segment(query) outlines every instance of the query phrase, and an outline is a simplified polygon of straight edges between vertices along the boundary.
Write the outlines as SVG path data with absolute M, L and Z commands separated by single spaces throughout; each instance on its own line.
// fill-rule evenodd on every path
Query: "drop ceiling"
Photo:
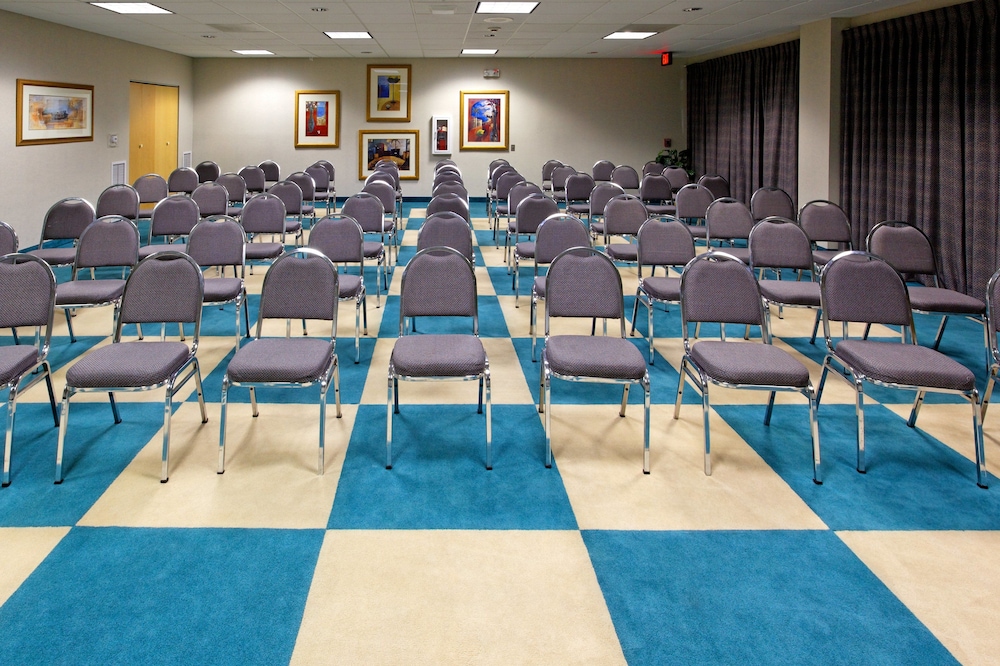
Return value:
M 426 0 L 219 0 L 153 1 L 173 15 L 122 15 L 90 5 L 82 0 L 0 0 L 0 9 L 192 57 L 237 57 L 231 49 L 268 49 L 278 57 L 430 58 L 458 56 L 462 48 L 497 48 L 497 58 L 646 58 L 667 50 L 678 56 L 694 56 L 797 30 L 798 26 L 829 17 L 852 17 L 905 4 L 909 0 L 564 0 L 542 0 L 530 15 L 476 15 L 476 2 L 442 2 Z M 623 29 L 656 31 L 656 35 L 640 41 L 603 40 L 606 35 Z M 368 31 L 374 39 L 342 41 L 329 39 L 323 31 Z

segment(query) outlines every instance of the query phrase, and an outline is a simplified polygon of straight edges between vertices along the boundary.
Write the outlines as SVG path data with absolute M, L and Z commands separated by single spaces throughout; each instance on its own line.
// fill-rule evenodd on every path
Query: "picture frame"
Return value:
M 434 115 L 431 120 L 431 155 L 450 155 L 453 151 L 453 141 L 452 116 L 448 115 Z
M 295 90 L 295 147 L 339 147 L 340 127 L 340 90 Z
M 507 150 L 509 146 L 509 90 L 493 90 L 489 91 L 460 91 L 460 150 Z
M 374 65 L 368 64 L 367 69 L 367 122 L 410 122 L 411 116 L 411 65 Z
M 16 146 L 93 141 L 94 127 L 93 119 L 94 103 L 94 86 L 88 85 L 17 79 Z
M 359 130 L 359 179 L 364 180 L 374 171 L 374 167 L 378 160 L 386 158 L 393 159 L 398 164 L 400 180 L 417 180 L 419 176 L 419 129 L 395 130 Z

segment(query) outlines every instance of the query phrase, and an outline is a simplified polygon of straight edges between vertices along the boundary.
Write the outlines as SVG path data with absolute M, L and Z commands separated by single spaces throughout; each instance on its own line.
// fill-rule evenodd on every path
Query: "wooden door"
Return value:
M 156 172 L 165 178 L 178 166 L 177 144 L 179 105 L 179 89 L 174 86 L 157 85 L 131 82 L 130 89 L 129 180 L 133 182 L 142 175 Z

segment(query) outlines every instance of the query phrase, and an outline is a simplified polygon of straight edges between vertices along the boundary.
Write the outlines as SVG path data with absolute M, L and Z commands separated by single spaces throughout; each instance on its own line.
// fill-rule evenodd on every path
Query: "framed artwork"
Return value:
M 432 117 L 431 152 L 434 155 L 450 155 L 453 151 L 453 144 L 452 117 L 449 115 L 436 115 Z
M 375 165 L 382 159 L 389 159 L 395 162 L 399 169 L 400 179 L 415 180 L 419 178 L 419 130 L 359 130 L 359 179 L 363 180 L 373 173 Z
M 340 91 L 297 90 L 295 94 L 295 147 L 339 147 L 340 119 Z
M 93 104 L 94 86 L 17 79 L 16 146 L 88 141 L 93 141 Z
M 410 107 L 411 95 L 411 65 L 368 65 L 367 102 L 367 121 L 409 122 L 411 117 Z
M 481 91 L 477 92 L 461 91 L 460 96 L 460 150 L 505 150 L 509 148 L 508 134 L 509 122 L 509 91 Z

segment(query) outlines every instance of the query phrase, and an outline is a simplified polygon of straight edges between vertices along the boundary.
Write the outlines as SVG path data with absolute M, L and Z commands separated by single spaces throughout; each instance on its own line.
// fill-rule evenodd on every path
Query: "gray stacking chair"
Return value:
M 464 180 L 460 172 L 457 168 L 445 167 L 435 171 L 434 178 L 432 182 L 432 189 L 433 189 L 440 185 L 447 183 L 454 183 L 463 184 Z
M 264 192 L 266 188 L 266 178 L 264 172 L 260 167 L 253 165 L 249 165 L 242 168 L 238 173 L 245 181 L 247 188 L 248 195 L 251 195 Z
M 565 193 L 566 183 L 569 177 L 578 172 L 573 166 L 564 164 L 555 168 L 552 174 L 551 186 L 551 197 L 558 202 L 565 202 Z
M 399 166 L 392 160 L 386 159 L 378 162 L 372 175 L 365 181 L 371 180 L 378 176 L 388 176 L 387 182 L 392 186 L 394 193 L 394 206 L 392 210 L 392 215 L 394 223 L 398 223 L 402 219 L 403 198 L 400 179 Z
M 317 205 L 316 190 L 316 183 L 312 176 L 306 172 L 301 171 L 290 174 L 286 180 L 293 182 L 300 188 L 302 199 L 299 216 L 300 222 L 304 225 L 306 216 L 310 218 L 310 226 L 316 222 L 316 214 L 315 210 Z
M 618 165 L 612 173 L 612 181 L 618 184 L 627 192 L 635 194 L 638 192 L 640 181 L 639 175 L 635 169 L 628 165 Z
M 16 231 L 7 223 L 0 221 L 0 256 L 17 252 L 19 247 L 19 240 Z
M 313 206 L 323 205 L 326 215 L 335 211 L 335 198 L 333 208 L 331 208 L 330 176 L 325 167 L 319 164 L 313 164 L 305 169 L 305 173 L 312 178 L 314 188 L 313 197 Z
M 703 186 L 710 190 L 714 199 L 731 197 L 731 193 L 729 181 L 723 176 L 715 174 L 707 174 L 698 179 L 698 184 Z
M 591 175 L 596 183 L 605 182 L 610 182 L 612 173 L 615 167 L 614 163 L 608 160 L 599 160 L 593 165 Z
M 144 391 L 165 388 L 163 439 L 160 483 L 166 483 L 169 477 L 169 448 L 173 396 L 194 376 L 203 424 L 208 421 L 197 354 L 199 342 L 203 295 L 203 276 L 195 261 L 185 254 L 173 251 L 163 251 L 141 261 L 130 274 L 117 312 L 113 343 L 93 350 L 72 365 L 66 372 L 66 385 L 63 393 L 56 458 L 55 482 L 62 483 L 64 446 L 68 425 L 70 397 L 83 392 L 109 392 L 115 423 L 120 423 L 121 419 L 114 396 L 114 391 Z M 161 323 L 165 332 L 167 323 L 194 323 L 194 332 L 189 343 L 164 339 L 154 340 L 122 341 L 122 327 L 127 324 Z
M 685 267 L 695 256 L 694 239 L 688 227 L 673 217 L 660 217 L 650 217 L 640 228 L 637 235 L 637 258 L 639 278 L 632 316 L 630 335 L 635 333 L 639 304 L 643 305 L 647 312 L 647 337 L 649 348 L 649 364 L 654 364 L 654 340 L 653 307 L 655 303 L 680 303 L 680 277 L 669 276 L 669 267 Z M 650 266 L 655 273 L 655 266 L 664 266 L 666 274 L 663 278 L 652 275 L 645 277 L 641 274 L 643 266 Z
M 334 260 L 335 264 L 345 263 L 360 263 L 360 269 L 359 275 L 363 278 L 364 272 L 364 260 L 373 260 L 376 264 L 376 307 L 380 309 L 380 295 L 383 288 L 387 290 L 387 283 L 384 246 L 380 241 L 365 241 L 362 235 L 361 258 L 350 259 L 345 257 L 354 256 L 353 246 L 336 250 L 327 247 L 328 243 L 325 239 L 318 248 L 325 253 L 328 249 L 340 258 Z M 343 211 L 339 214 L 330 214 L 325 217 L 334 220 L 345 218 L 358 224 L 358 220 Z M 341 283 L 340 287 L 343 293 L 358 294 L 353 290 L 353 285 Z M 340 238 L 347 234 L 347 230 L 342 229 L 335 235 Z M 348 210 L 358 210 L 358 206 L 349 206 Z M 367 321 L 366 304 L 365 299 L 365 321 Z M 342 278 L 351 282 L 346 274 Z M 311 234 L 310 245 L 314 247 Z M 320 239 L 324 238 L 322 233 Z
M 346 200 L 340 212 L 353 218 L 360 224 L 366 235 L 379 235 L 379 242 L 365 241 L 365 258 L 374 260 L 382 267 L 383 281 L 383 288 L 388 290 L 387 281 L 388 266 L 391 262 L 391 241 L 393 237 L 394 227 L 386 223 L 383 202 L 376 196 L 368 192 L 359 192 Z
M 230 172 L 219 175 L 215 182 L 219 185 L 224 187 L 227 193 L 227 210 L 226 215 L 238 218 L 242 211 L 242 207 L 245 203 L 247 198 L 247 186 L 243 177 L 238 174 Z
M 454 194 L 458 196 L 468 203 L 469 199 L 468 190 L 461 181 L 443 181 L 433 186 L 431 194 L 432 198 L 444 194 Z
M 579 172 L 569 176 L 566 181 L 565 192 L 565 209 L 567 213 L 581 218 L 589 213 L 591 196 L 596 184 L 595 180 L 590 174 Z
M 191 197 L 198 205 L 200 216 L 204 218 L 220 215 L 228 215 L 229 192 L 223 185 L 219 184 L 213 180 L 202 183 L 191 193 Z
M 551 159 L 544 162 L 541 169 L 541 185 L 543 193 L 552 191 L 552 179 L 554 171 L 556 168 L 563 165 L 562 161 L 555 159 Z
M 690 184 L 690 178 L 688 173 L 684 168 L 677 166 L 668 166 L 663 169 L 662 174 L 670 183 L 673 192 L 675 193 L 686 185 Z
M 342 301 L 353 301 L 355 305 L 355 364 L 360 362 L 360 338 L 362 313 L 364 320 L 364 335 L 368 336 L 366 290 L 364 282 L 364 233 L 357 221 L 345 215 L 332 214 L 321 218 L 311 230 L 308 247 L 320 251 L 335 264 L 359 264 L 358 275 L 338 272 L 338 298 Z
M 139 233 L 134 222 L 119 215 L 109 215 L 99 219 L 85 229 L 77 245 L 71 280 L 57 285 L 55 306 L 64 310 L 71 342 L 76 342 L 70 310 L 117 305 L 122 297 L 126 283 L 126 273 L 138 263 Z M 122 272 L 121 278 L 82 279 L 81 274 L 85 272 L 90 276 L 92 268 L 120 268 Z
M 204 277 L 204 306 L 220 306 L 230 303 L 235 303 L 235 343 L 238 350 L 240 339 L 240 315 L 242 309 L 246 326 L 246 336 L 250 336 L 249 311 L 246 303 L 247 297 L 244 280 L 246 235 L 243 228 L 235 218 L 228 216 L 215 216 L 201 221 L 192 229 L 187 246 L 187 253 L 202 268 L 216 267 L 219 271 L 219 277 Z M 233 277 L 225 277 L 225 267 L 233 267 Z
M 428 218 L 437 213 L 450 212 L 454 213 L 462 217 L 465 221 L 467 226 L 471 226 L 471 219 L 469 207 L 467 199 L 457 193 L 442 193 L 433 196 L 427 205 L 425 215 Z
M 303 192 L 297 183 L 287 180 L 283 180 L 272 185 L 268 188 L 267 192 L 281 199 L 285 208 L 285 232 L 292 235 L 296 240 L 296 244 L 300 244 L 303 236 L 304 222 L 304 217 L 306 209 L 303 197 Z
M 286 217 L 284 203 L 278 196 L 270 193 L 260 193 L 251 197 L 245 205 L 240 220 L 248 239 L 245 254 L 246 261 L 273 261 L 284 252 L 286 223 Z M 257 236 L 262 234 L 276 236 L 281 240 L 277 242 L 255 242 Z
M 327 210 L 328 215 L 330 213 L 336 212 L 336 203 L 335 168 L 333 164 L 327 160 L 319 160 L 313 165 L 322 167 L 327 171 L 328 177 L 328 195 L 330 204 L 332 207 Z
M 781 217 L 789 219 L 795 219 L 795 206 L 790 196 L 783 189 L 776 187 L 760 187 L 751 195 L 750 209 L 755 221 L 761 220 L 767 217 Z
M 637 247 L 635 243 L 609 243 L 610 239 L 615 236 L 635 238 L 642 224 L 648 219 L 649 215 L 646 207 L 638 197 L 628 194 L 623 194 L 615 197 L 608 202 L 605 209 L 604 224 L 604 251 L 612 260 L 633 263 L 637 262 Z
M 712 384 L 729 388 L 744 388 L 770 391 L 765 413 L 764 426 L 769 425 L 776 391 L 795 391 L 808 399 L 814 483 L 822 483 L 819 433 L 816 416 L 818 398 L 806 367 L 786 351 L 772 345 L 768 315 L 756 280 L 749 268 L 735 257 L 725 252 L 712 251 L 692 259 L 682 272 L 680 293 L 684 352 L 675 403 L 674 418 L 679 418 L 685 378 L 689 378 L 701 392 L 705 442 L 704 451 L 704 469 L 706 476 L 712 473 L 711 456 L 709 388 Z M 757 325 L 761 329 L 761 342 L 735 341 L 725 339 L 725 324 Z M 689 323 L 720 323 L 720 340 L 702 340 L 692 343 L 688 335 Z
M 654 160 L 652 161 L 647 161 L 643 166 L 641 174 L 642 176 L 651 175 L 660 175 L 664 170 L 664 165 Z
M 76 254 L 75 248 L 62 246 L 68 241 L 76 242 L 82 233 L 96 219 L 94 207 L 86 200 L 76 197 L 69 197 L 61 200 L 52 205 L 46 213 L 37 249 L 27 252 L 40 258 L 51 266 L 61 266 L 73 264 Z M 57 246 L 45 246 L 46 241 L 63 241 Z
M 7 487 L 11 483 L 10 470 L 16 403 L 19 394 L 44 379 L 47 387 L 54 423 L 58 427 L 58 417 L 51 380 L 51 369 L 47 357 L 51 340 L 56 284 L 51 268 L 42 259 L 26 254 L 7 253 L 0 258 L 0 292 L 5 295 L 0 305 L 0 327 L 34 327 L 37 333 L 33 344 L 17 344 L 0 347 L 0 389 L 8 390 L 5 440 L 3 457 L 2 486 Z
M 989 339 L 989 345 L 988 350 L 992 360 L 989 370 L 989 378 L 982 398 L 981 417 L 984 421 L 988 406 L 1000 370 L 1000 346 L 998 346 L 998 331 L 1000 331 L 1000 288 L 997 283 L 1000 279 L 1000 269 L 989 280 L 986 293 L 987 299 L 987 335 Z
M 747 241 L 755 221 L 746 205 L 732 198 L 722 198 L 714 201 L 709 205 L 705 213 L 706 227 L 706 239 L 710 247 L 713 240 L 729 244 L 725 251 L 748 264 L 750 259 L 748 247 L 734 247 L 736 241 Z
M 508 200 L 511 192 L 516 185 L 528 182 L 518 172 L 511 170 L 497 178 L 494 191 L 493 206 L 491 214 L 491 222 L 494 232 L 494 238 L 497 234 L 499 229 L 499 217 L 502 215 L 508 218 L 510 213 Z
M 140 204 L 139 219 L 148 219 L 152 213 L 152 207 L 142 208 L 142 205 L 154 205 L 168 196 L 169 192 L 166 180 L 158 174 L 154 173 L 150 173 L 139 177 L 133 184 L 133 188 L 138 192 Z
M 211 160 L 207 160 L 200 163 L 193 168 L 198 175 L 199 179 L 199 183 L 214 182 L 221 174 L 221 170 L 218 164 Z
M 167 180 L 169 192 L 190 195 L 197 187 L 200 184 L 198 174 L 191 167 L 178 167 L 170 173 Z
M 537 234 L 537 230 L 544 220 L 560 212 L 558 204 L 548 196 L 538 193 L 534 193 L 525 198 L 518 204 L 512 230 L 508 229 L 506 245 L 510 246 L 510 237 L 514 236 L 513 253 L 513 265 L 511 269 L 513 276 L 512 287 L 515 293 L 515 306 L 519 308 L 519 270 L 521 259 L 535 258 L 535 241 L 531 239 Z M 520 241 L 521 235 L 528 236 L 528 240 Z M 537 263 L 535 269 L 537 275 Z
M 864 473 L 866 449 L 863 405 L 864 383 L 893 388 L 917 391 L 907 425 L 913 428 L 927 391 L 960 395 L 971 404 L 973 413 L 973 431 L 977 484 L 985 489 L 988 485 L 979 400 L 975 376 L 971 370 L 936 350 L 918 345 L 908 290 L 900 274 L 885 259 L 866 252 L 848 251 L 837 256 L 824 267 L 820 277 L 824 334 L 827 346 L 817 400 L 820 400 L 827 375 L 831 374 L 846 380 L 856 392 L 857 434 L 857 471 Z M 847 329 L 850 322 L 898 326 L 902 331 L 898 342 L 848 339 Z M 844 335 L 836 343 L 831 336 L 830 321 L 843 321 Z M 905 342 L 907 328 L 910 333 L 910 343 Z
M 807 203 L 799 211 L 798 222 L 813 245 L 814 280 L 818 276 L 820 268 L 842 251 L 854 249 L 850 222 L 846 214 L 840 206 L 832 202 L 824 200 L 815 200 Z M 836 244 L 835 248 L 821 247 L 818 243 Z
M 590 196 L 586 221 L 594 238 L 604 234 L 604 216 L 607 203 L 616 196 L 626 194 L 619 184 L 609 182 L 597 182 Z
M 398 260 L 397 212 L 396 207 L 396 190 L 390 182 L 369 179 L 361 191 L 376 198 L 383 205 L 383 220 L 381 224 L 381 236 L 385 244 L 390 248 L 389 254 L 390 264 L 392 259 L 391 249 L 395 247 Z M 373 229 L 359 219 L 366 233 L 373 233 Z
M 624 387 L 619 415 L 624 418 L 630 385 L 639 384 L 644 392 L 644 429 L 643 472 L 649 474 L 650 394 L 649 375 L 643 354 L 626 338 L 623 294 L 620 274 L 610 259 L 595 249 L 587 247 L 575 247 L 564 251 L 551 262 L 546 281 L 545 346 L 543 350 L 540 377 L 539 412 L 544 414 L 545 448 L 545 465 L 550 468 L 552 463 L 551 438 L 551 386 L 553 378 L 576 382 L 591 382 L 619 384 Z M 618 319 L 621 333 L 617 336 L 604 336 L 568 335 L 550 335 L 552 319 L 558 317 Z
M 97 200 L 95 214 L 98 218 L 110 215 L 118 215 L 133 221 L 139 219 L 140 197 L 138 193 L 131 185 L 123 184 L 117 184 L 108 187 L 102 191 Z
M 259 414 L 255 391 L 256 387 L 284 386 L 293 388 L 308 387 L 319 383 L 320 393 L 318 475 L 324 474 L 327 393 L 332 382 L 334 392 L 337 418 L 341 418 L 339 367 L 335 350 L 339 294 L 338 273 L 332 261 L 319 251 L 311 248 L 297 248 L 284 254 L 273 263 L 265 276 L 261 291 L 259 316 L 254 339 L 237 350 L 226 369 L 222 385 L 218 474 L 224 473 L 228 395 L 231 387 L 249 387 L 253 417 Z M 290 323 L 291 319 L 318 319 L 332 322 L 330 337 L 290 337 Z M 262 337 L 262 326 L 265 319 L 286 319 L 286 337 Z
M 265 183 L 273 184 L 282 180 L 280 173 L 280 167 L 274 160 L 264 160 L 257 165 L 263 172 L 265 179 Z
M 158 203 L 154 209 L 151 217 L 148 244 L 139 248 L 139 260 L 156 252 L 168 249 L 184 252 L 186 248 L 186 242 L 174 242 L 181 239 L 186 239 L 201 217 L 199 205 L 193 198 L 182 194 L 176 194 L 165 198 Z M 163 236 L 166 244 L 152 244 L 153 238 Z
M 516 172 L 516 169 L 505 160 L 493 160 L 489 167 L 487 181 L 487 214 L 489 218 L 496 203 L 496 184 L 500 177 L 506 173 L 511 172 Z
M 676 206 L 673 202 L 675 191 L 667 177 L 661 174 L 648 174 L 642 177 L 639 188 L 639 197 L 650 215 L 674 215 L 676 211 Z
M 472 229 L 466 220 L 459 214 L 447 211 L 430 214 L 426 219 L 418 232 L 417 241 L 417 251 L 433 247 L 449 247 L 456 250 L 475 265 L 474 244 Z
M 525 181 L 521 181 L 513 186 L 508 193 L 506 200 L 498 204 L 498 213 L 505 215 L 506 221 L 506 230 L 507 236 L 513 232 L 513 216 L 515 216 L 519 205 L 525 198 L 533 194 L 544 194 L 543 189 L 534 183 Z M 509 248 L 505 248 L 505 259 L 507 259 L 507 253 Z M 497 225 L 494 230 L 499 233 L 499 225 Z
M 486 436 L 486 469 L 492 469 L 491 389 L 489 359 L 479 338 L 477 289 L 475 271 L 470 261 L 455 249 L 446 247 L 430 247 L 419 251 L 407 264 L 402 277 L 400 300 L 399 336 L 393 347 L 388 368 L 386 451 L 386 469 L 392 469 L 392 435 L 393 413 L 399 413 L 398 381 L 458 380 L 479 382 L 479 398 L 478 411 L 482 414 L 485 390 Z M 429 316 L 469 317 L 472 321 L 472 334 L 407 334 L 406 319 Z
M 751 231 L 748 242 L 751 270 L 758 274 L 759 286 L 766 305 L 778 305 L 780 315 L 784 307 L 813 308 L 816 312 L 810 343 L 815 343 L 821 316 L 821 303 L 819 283 L 814 281 L 805 281 L 801 279 L 803 271 L 812 271 L 813 261 L 811 245 L 804 231 L 792 220 L 780 217 L 768 217 L 756 224 Z M 795 280 L 781 279 L 781 269 L 793 270 L 798 274 Z M 777 273 L 777 279 L 766 279 L 768 269 Z
M 980 322 L 984 326 L 985 344 L 987 358 L 986 367 L 990 365 L 988 349 L 990 349 L 989 335 L 986 325 L 986 305 L 981 299 L 955 290 L 940 287 L 933 248 L 927 236 L 919 229 L 904 222 L 891 221 L 878 224 L 870 231 L 867 240 L 867 250 L 883 258 L 899 273 L 929 277 L 930 286 L 908 286 L 910 304 L 915 312 L 942 315 L 931 349 L 938 349 L 949 315 L 965 316 Z
M 544 219 L 539 225 L 534 246 L 534 273 L 532 282 L 529 324 L 532 341 L 531 348 L 531 360 L 536 363 L 537 329 L 537 309 L 539 300 L 544 300 L 546 296 L 546 275 L 538 275 L 539 265 L 548 265 L 565 250 L 575 247 L 591 247 L 591 239 L 586 226 L 580 219 L 573 216 L 556 213 Z M 517 307 L 517 290 L 514 303 Z
M 703 239 L 707 238 L 707 229 L 705 222 L 708 208 L 717 197 L 705 186 L 698 184 L 687 184 L 675 193 L 676 217 L 689 226 L 691 232 L 694 237 Z

